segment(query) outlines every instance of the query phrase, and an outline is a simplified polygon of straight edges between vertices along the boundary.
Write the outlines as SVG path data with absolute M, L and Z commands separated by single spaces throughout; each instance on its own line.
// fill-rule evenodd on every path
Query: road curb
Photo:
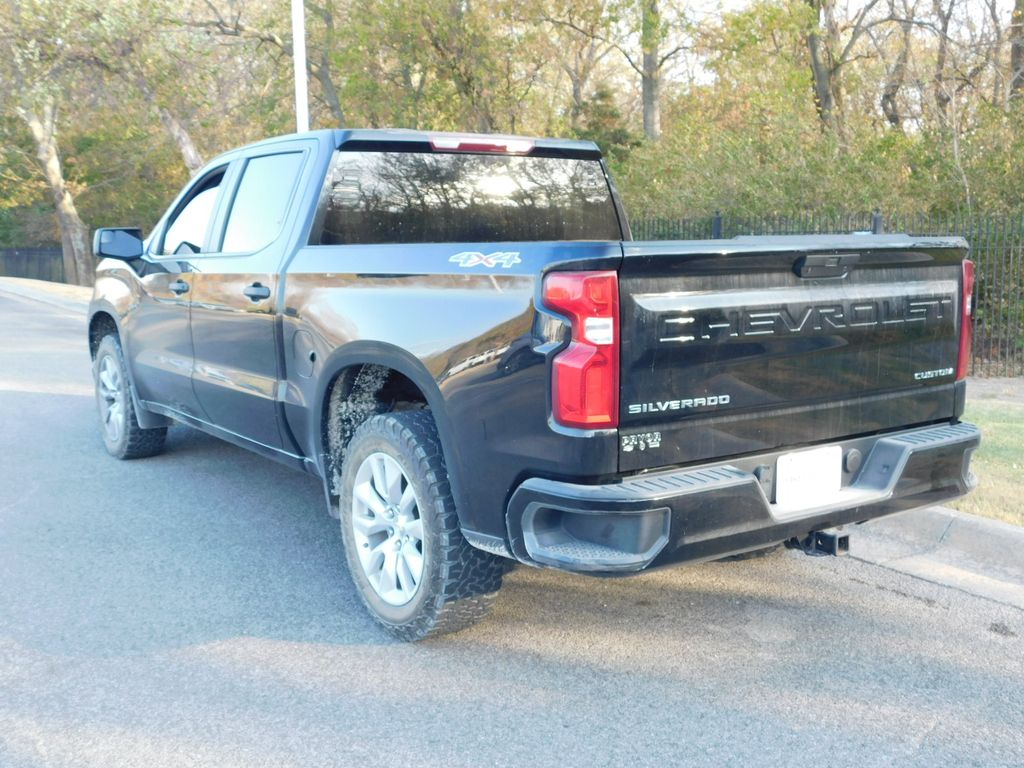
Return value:
M 979 517 L 944 507 L 933 507 L 872 521 L 851 531 L 855 533 L 853 553 L 858 559 L 931 581 L 957 588 L 972 594 L 1024 609 L 1024 529 L 1004 522 Z
M 85 287 L 73 286 L 23 278 L 0 277 L 0 292 L 46 304 L 76 315 L 85 316 L 88 306 L 91 289 Z

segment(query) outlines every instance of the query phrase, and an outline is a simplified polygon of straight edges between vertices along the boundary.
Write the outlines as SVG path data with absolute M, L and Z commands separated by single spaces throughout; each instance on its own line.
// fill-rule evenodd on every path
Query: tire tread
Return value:
M 375 616 L 393 635 L 403 640 L 412 641 L 459 631 L 477 622 L 487 614 L 495 602 L 505 569 L 503 560 L 473 547 L 462 536 L 441 444 L 432 415 L 428 410 L 385 413 L 371 417 L 355 431 L 353 442 L 365 433 L 384 434 L 396 443 L 403 444 L 416 459 L 418 466 L 412 469 L 426 479 L 434 505 L 434 519 L 439 527 L 440 550 L 431 554 L 440 564 L 442 576 L 441 583 L 417 617 L 401 625 L 388 623 Z
M 126 398 L 125 417 L 125 435 L 121 446 L 115 452 L 108 447 L 108 451 L 118 459 L 129 460 L 152 457 L 163 452 L 166 439 L 167 427 L 145 429 L 139 426 L 134 399 L 130 390 Z M 121 369 L 121 375 L 127 386 L 131 386 L 127 368 L 119 339 L 116 334 L 109 334 L 100 341 L 96 359 L 98 360 L 108 340 L 113 347 L 112 353 L 115 357 Z

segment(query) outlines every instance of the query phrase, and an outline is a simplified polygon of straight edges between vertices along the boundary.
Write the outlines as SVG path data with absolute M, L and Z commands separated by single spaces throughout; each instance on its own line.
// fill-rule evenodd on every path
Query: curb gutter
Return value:
M 934 507 L 909 512 L 870 522 L 849 530 L 855 534 L 852 552 L 857 559 L 951 587 L 1004 604 L 1024 609 L 1024 528 L 942 507 Z

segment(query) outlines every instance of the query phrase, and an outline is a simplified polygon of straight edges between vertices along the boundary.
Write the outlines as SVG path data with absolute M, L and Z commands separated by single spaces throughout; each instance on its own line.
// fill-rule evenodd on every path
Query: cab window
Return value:
M 225 253 L 250 253 L 263 249 L 277 238 L 281 232 L 292 196 L 302 165 L 303 154 L 299 151 L 250 158 L 247 162 L 231 207 L 221 250 Z
M 178 209 L 166 229 L 160 251 L 160 255 L 190 255 L 203 252 L 210 222 L 215 210 L 224 175 L 223 167 L 208 175 L 195 186 L 190 195 Z
M 406 243 L 593 240 L 618 240 L 622 236 L 608 181 L 599 160 L 535 156 L 406 152 L 338 151 L 329 174 L 318 217 L 321 225 L 310 240 L 315 245 Z

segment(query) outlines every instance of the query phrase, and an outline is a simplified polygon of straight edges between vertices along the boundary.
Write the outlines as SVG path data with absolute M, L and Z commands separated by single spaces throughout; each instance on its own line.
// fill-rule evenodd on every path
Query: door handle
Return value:
M 244 288 L 243 293 L 254 302 L 266 299 L 270 297 L 271 291 L 269 287 L 263 286 L 261 283 L 257 282 Z
M 177 295 L 183 294 L 189 292 L 189 284 L 182 280 L 176 280 L 168 285 L 169 290 Z

